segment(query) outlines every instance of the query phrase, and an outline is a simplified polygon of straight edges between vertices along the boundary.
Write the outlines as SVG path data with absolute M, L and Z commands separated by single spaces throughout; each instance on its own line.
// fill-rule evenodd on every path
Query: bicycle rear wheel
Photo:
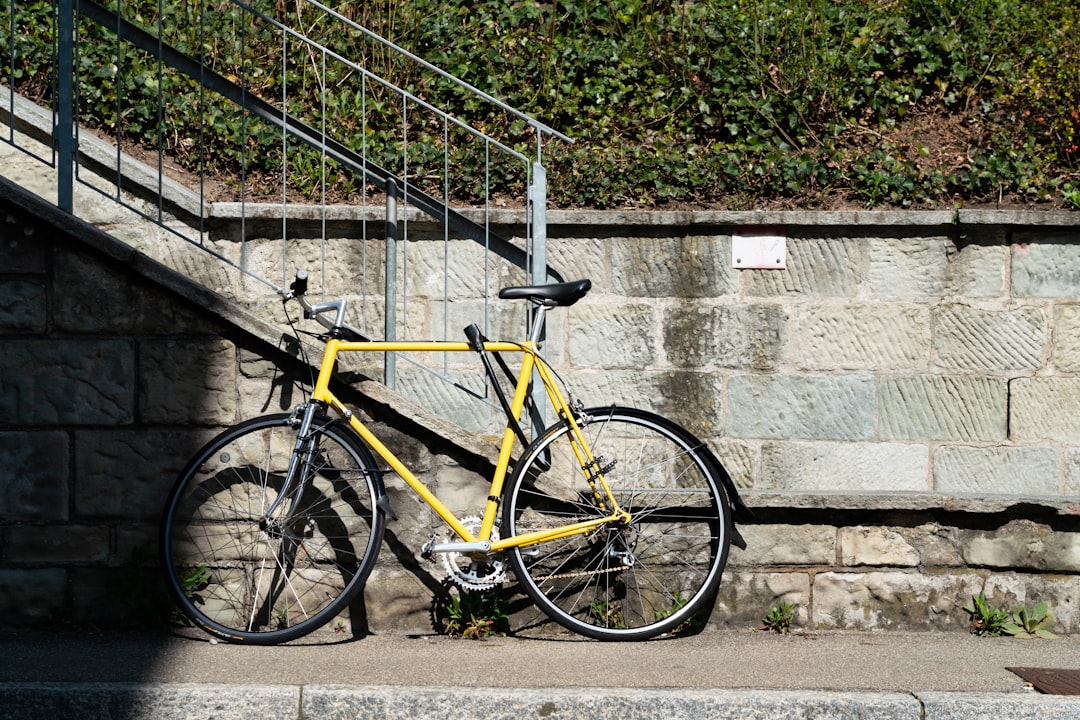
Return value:
M 197 626 L 228 641 L 270 645 L 294 639 L 314 630 L 342 612 L 361 589 L 377 559 L 386 520 L 377 505 L 376 466 L 370 452 L 339 424 L 323 418 L 312 425 L 312 462 L 298 497 L 296 483 L 269 518 L 265 515 L 282 488 L 298 435 L 287 414 L 255 418 L 225 431 L 199 451 L 179 477 L 167 503 L 162 524 L 161 549 L 167 585 L 180 610 Z
M 618 504 L 633 516 L 629 525 L 607 524 L 587 533 L 509 551 L 508 558 L 523 590 L 552 620 L 577 633 L 600 640 L 640 640 L 670 632 L 677 634 L 704 624 L 727 558 L 731 535 L 731 515 L 719 468 L 689 433 L 671 421 L 645 411 L 613 407 L 586 411 L 581 430 Z M 597 506 L 576 455 L 571 430 L 561 422 L 528 446 L 510 481 L 503 506 L 503 537 L 567 525 L 608 515 Z

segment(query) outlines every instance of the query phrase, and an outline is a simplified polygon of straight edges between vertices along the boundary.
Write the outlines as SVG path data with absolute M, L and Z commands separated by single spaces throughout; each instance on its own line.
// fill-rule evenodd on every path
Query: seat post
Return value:
M 537 302 L 535 305 L 529 336 L 529 341 L 539 344 L 543 336 L 543 331 L 545 323 L 546 313 L 549 308 L 546 304 Z

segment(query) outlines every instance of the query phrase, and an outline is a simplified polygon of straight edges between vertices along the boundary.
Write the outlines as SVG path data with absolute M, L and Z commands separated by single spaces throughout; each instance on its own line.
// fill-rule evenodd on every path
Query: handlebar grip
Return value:
M 306 269 L 297 270 L 294 282 L 290 286 L 290 290 L 292 291 L 293 295 L 298 297 L 306 294 L 308 287 L 308 273 Z

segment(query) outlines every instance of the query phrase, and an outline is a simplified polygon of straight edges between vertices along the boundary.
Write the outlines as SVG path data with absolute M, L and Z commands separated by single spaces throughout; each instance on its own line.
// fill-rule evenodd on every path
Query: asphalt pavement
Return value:
M 1052 641 L 978 637 L 960 632 L 798 632 L 787 635 L 731 629 L 711 631 L 692 637 L 635 643 L 602 643 L 569 637 L 545 639 L 497 638 L 481 641 L 431 636 L 374 635 L 352 640 L 328 630 L 285 646 L 261 647 L 215 643 L 203 634 L 58 632 L 0 629 L 0 719 L 23 720 L 27 718 L 291 718 L 552 718 L 892 718 L 908 720 L 1080 719 L 1080 696 L 1045 695 L 1033 689 L 1007 667 L 1080 669 L 1080 637 L 1061 637 Z

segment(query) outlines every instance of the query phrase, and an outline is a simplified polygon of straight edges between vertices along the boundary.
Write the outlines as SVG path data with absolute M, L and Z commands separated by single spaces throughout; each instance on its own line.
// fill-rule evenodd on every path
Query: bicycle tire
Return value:
M 166 504 L 161 531 L 162 562 L 169 591 L 182 613 L 198 627 L 226 641 L 265 645 L 287 642 L 313 631 L 344 611 L 361 590 L 377 559 L 385 528 L 385 516 L 377 504 L 379 494 L 376 467 L 370 451 L 339 423 L 321 417 L 314 423 L 312 436 L 317 445 L 306 489 L 298 499 L 281 501 L 274 513 L 277 521 L 296 504 L 296 510 L 286 523 L 265 522 L 261 519 L 281 488 L 298 435 L 287 414 L 276 414 L 245 421 L 220 434 L 201 449 L 182 472 Z
M 613 494 L 632 519 L 625 527 L 609 524 L 587 533 L 511 550 L 507 556 L 522 589 L 549 618 L 571 631 L 599 640 L 643 640 L 667 633 L 678 634 L 701 628 L 707 619 L 726 561 L 732 534 L 731 514 L 718 463 L 697 440 L 677 424 L 647 411 L 611 407 L 587 410 L 579 424 Z M 571 444 L 572 433 L 566 422 L 552 426 L 526 448 L 509 482 L 503 509 L 503 537 L 589 520 L 606 515 L 595 503 Z

